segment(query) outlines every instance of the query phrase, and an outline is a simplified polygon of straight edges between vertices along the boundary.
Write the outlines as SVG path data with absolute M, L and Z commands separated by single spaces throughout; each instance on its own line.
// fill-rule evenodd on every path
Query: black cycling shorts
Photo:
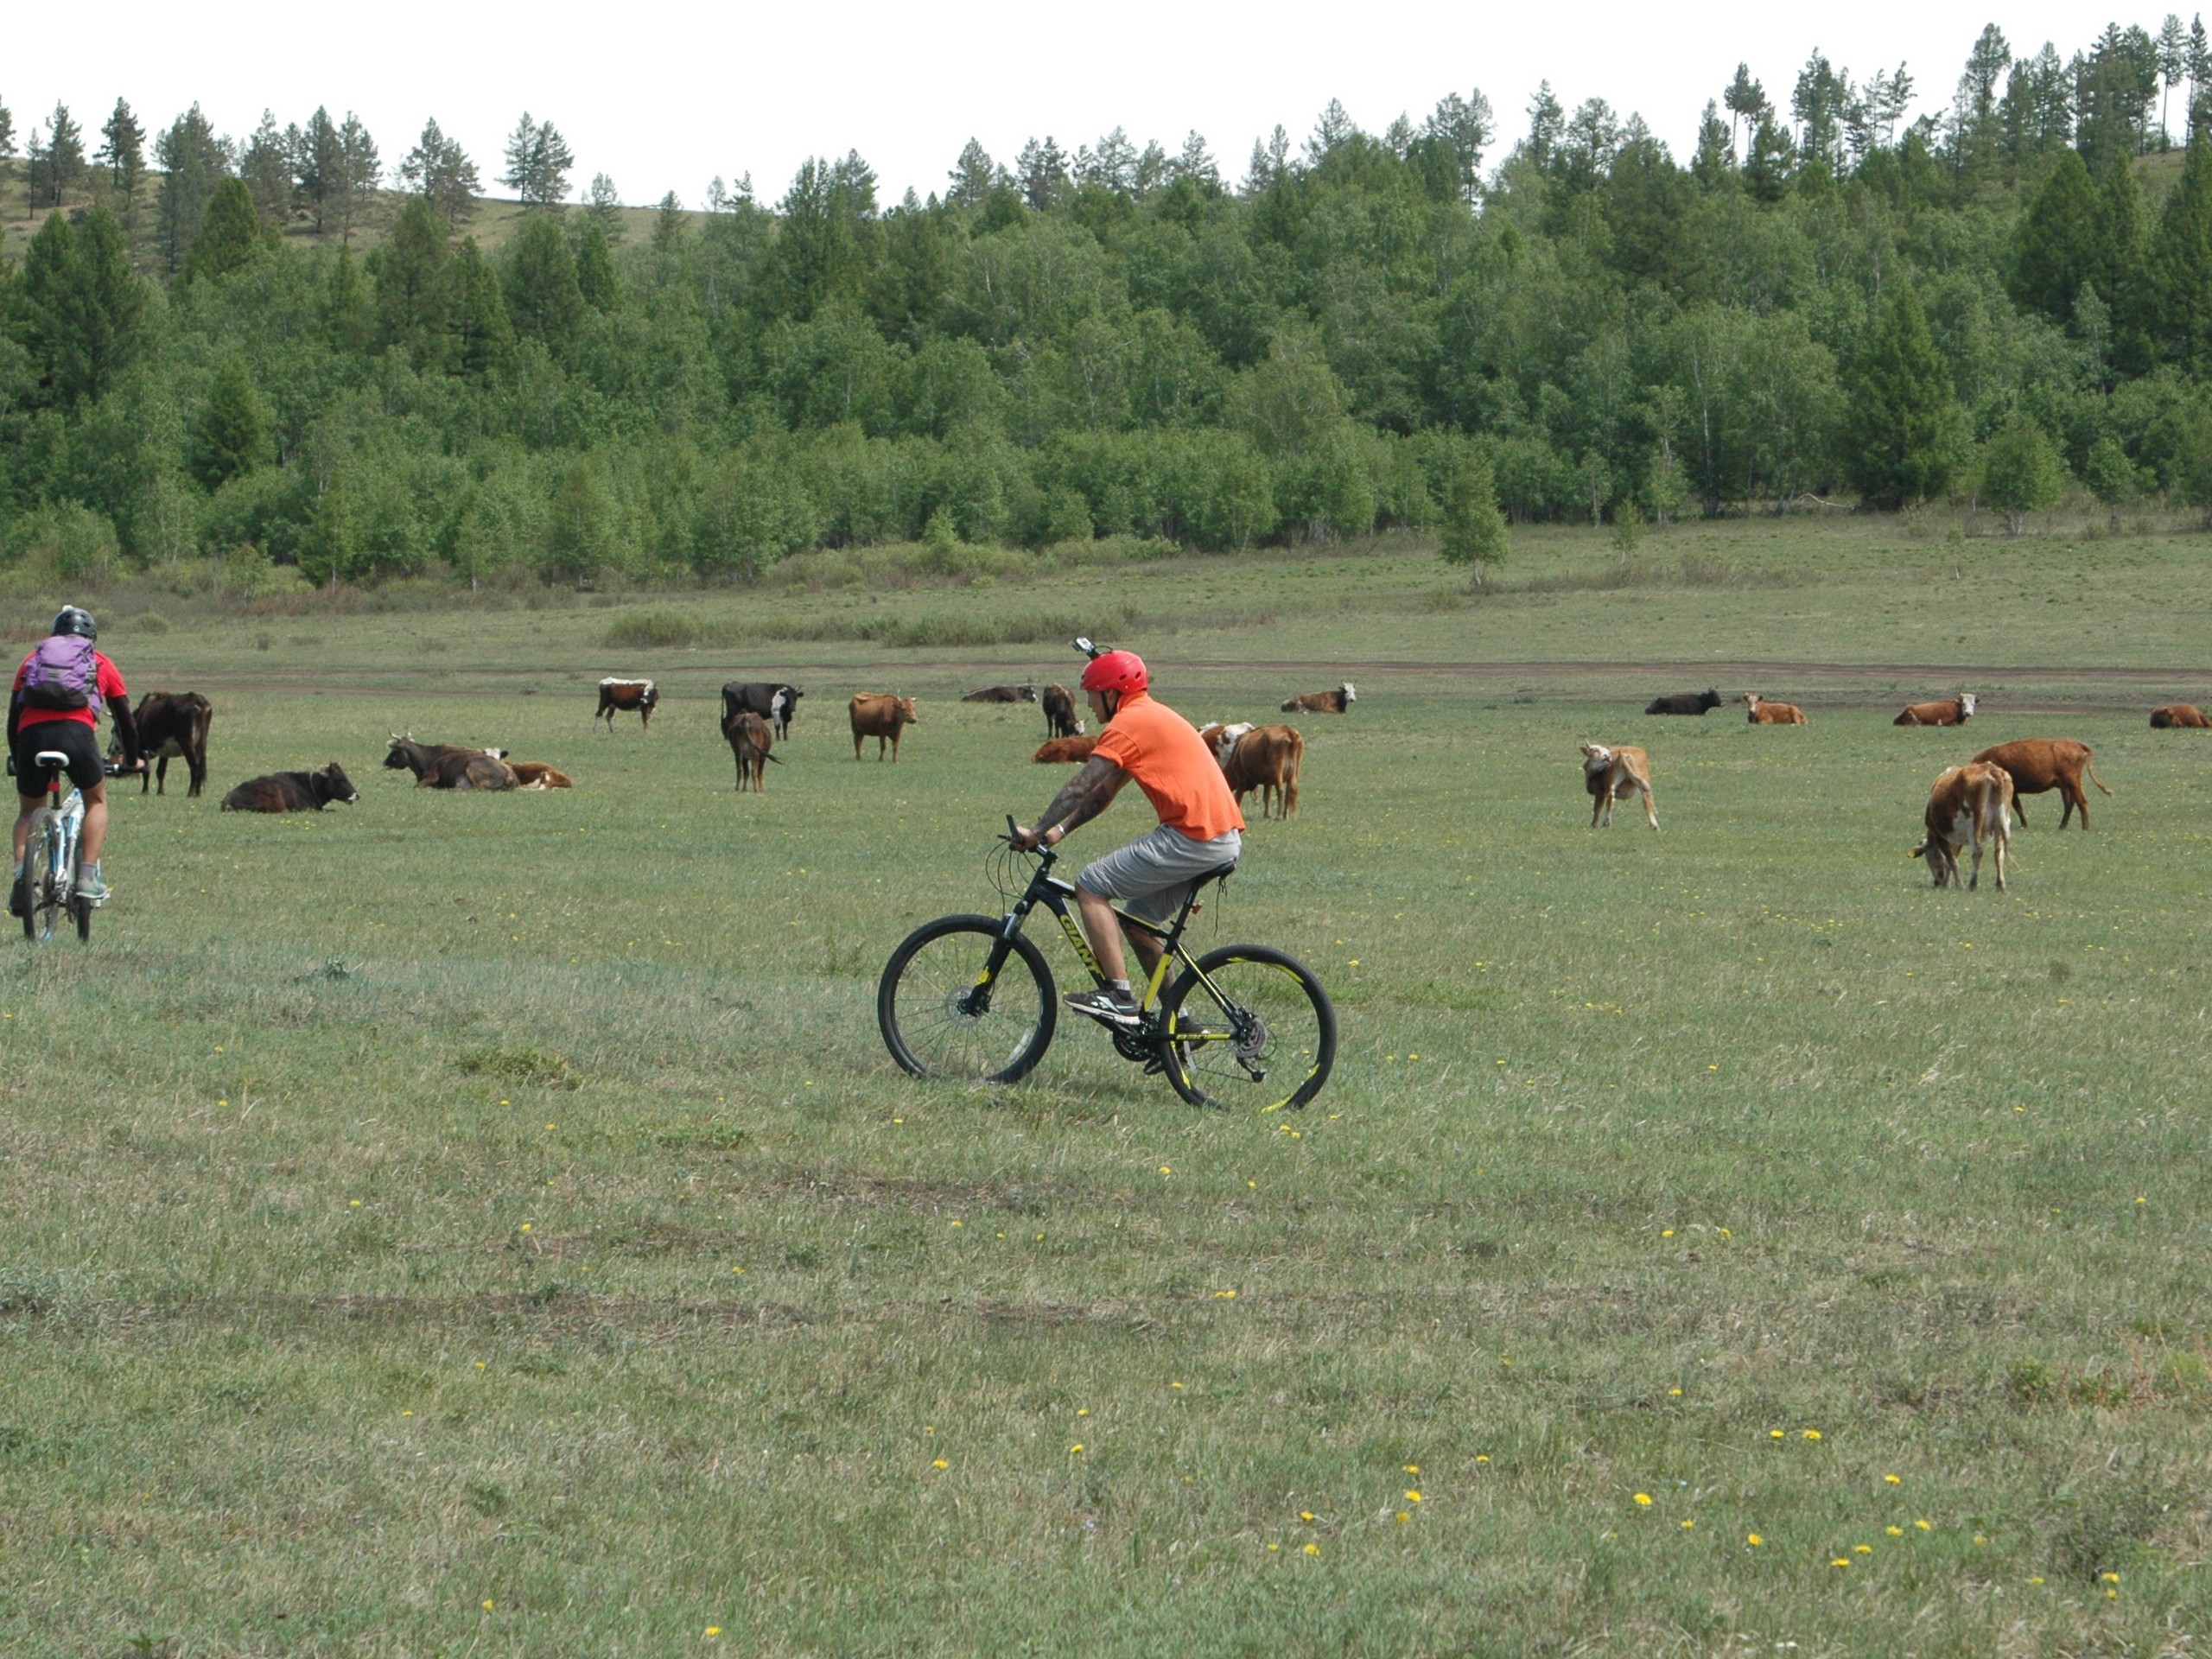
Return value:
M 38 764 L 34 757 L 41 751 L 57 751 L 68 756 L 66 770 L 70 780 L 80 790 L 87 791 L 105 779 L 105 760 L 99 750 L 95 728 L 77 720 L 46 721 L 19 727 L 13 752 L 16 772 L 16 789 L 25 798 L 43 796 L 49 786 L 53 768 Z

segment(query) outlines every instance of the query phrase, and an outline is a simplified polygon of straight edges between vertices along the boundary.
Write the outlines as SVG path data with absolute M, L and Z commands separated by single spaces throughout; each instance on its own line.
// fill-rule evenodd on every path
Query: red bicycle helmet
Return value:
M 1122 649 L 1103 652 L 1087 664 L 1080 683 L 1084 691 L 1116 692 L 1125 695 L 1146 690 L 1149 677 L 1143 661 L 1133 652 Z

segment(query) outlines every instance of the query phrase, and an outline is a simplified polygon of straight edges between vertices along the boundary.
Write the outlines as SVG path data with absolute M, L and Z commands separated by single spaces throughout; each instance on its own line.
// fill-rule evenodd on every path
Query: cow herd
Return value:
M 1961 852 L 1971 848 L 1972 867 L 1962 885 L 1976 888 L 1985 842 L 1993 852 L 1997 887 L 2004 891 L 2011 823 L 2026 823 L 2021 797 L 2056 791 L 2063 803 L 2061 830 L 2078 811 L 2084 831 L 2090 822 L 2084 779 L 2109 798 L 2113 792 L 2094 775 L 2091 747 L 2070 738 L 2031 738 L 1992 746 L 1938 775 L 1923 810 L 1924 835 L 1909 855 L 1925 861 L 1937 887 L 1961 886 Z M 1649 756 L 1640 746 L 1585 743 L 1580 746 L 1586 787 L 1594 799 L 1592 828 L 1611 825 L 1613 802 L 1637 794 L 1653 830 L 1659 829 L 1653 800 Z M 1961 727 L 1977 713 L 1977 695 L 1963 691 L 1950 698 L 1906 704 L 1891 723 L 1899 727 Z M 1666 694 L 1647 703 L 1645 714 L 1700 716 L 1723 702 L 1716 688 L 1701 692 Z M 1802 709 L 1746 692 L 1742 698 L 1750 724 L 1802 726 L 1808 722 Z M 2212 728 L 2212 723 L 2196 705 L 2175 702 L 2152 711 L 2149 724 L 2155 729 Z

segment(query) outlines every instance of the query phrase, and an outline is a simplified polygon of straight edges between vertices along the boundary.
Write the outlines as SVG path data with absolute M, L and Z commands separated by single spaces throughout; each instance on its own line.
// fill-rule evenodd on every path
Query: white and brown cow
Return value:
M 1280 704 L 1282 712 L 1332 713 L 1344 714 L 1356 700 L 1356 692 L 1352 683 L 1346 682 L 1332 691 L 1294 696 Z
M 1962 691 L 1955 698 L 1908 704 L 1892 723 L 1897 726 L 1945 727 L 1963 724 L 1973 717 L 1976 710 L 1977 695 Z
M 1964 885 L 1970 890 L 1976 887 L 1985 841 L 1993 849 L 1998 889 L 2005 889 L 2005 864 L 2014 789 L 2012 775 L 1993 763 L 1974 762 L 1946 770 L 1936 779 L 1924 810 L 1925 833 L 1921 842 L 1910 849 L 1910 855 L 1926 860 L 1936 887 L 1960 886 L 1960 849 L 1970 842 L 1974 852 L 1974 871 Z
M 1747 707 L 1747 723 L 1775 725 L 1803 725 L 1808 722 L 1802 709 L 1791 704 L 1768 700 L 1755 693 L 1745 693 L 1742 699 Z
M 1586 790 L 1594 798 L 1592 827 L 1611 826 L 1613 803 L 1633 793 L 1639 795 L 1651 828 L 1658 830 L 1647 753 L 1638 746 L 1584 743 L 1580 746 Z
M 658 685 L 650 678 L 632 679 L 608 677 L 598 683 L 599 705 L 594 717 L 594 726 L 601 717 L 605 717 L 610 734 L 613 729 L 613 715 L 619 711 L 638 711 L 641 720 L 641 730 L 649 732 L 650 718 L 658 699 Z

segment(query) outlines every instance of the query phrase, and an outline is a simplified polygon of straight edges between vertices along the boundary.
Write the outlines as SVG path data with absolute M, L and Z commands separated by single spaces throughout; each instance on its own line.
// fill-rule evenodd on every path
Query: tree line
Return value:
M 1369 133 L 1332 103 L 1301 144 L 1278 126 L 1232 178 L 1195 131 L 1173 150 L 1114 131 L 1071 154 L 1046 136 L 1002 162 L 971 140 L 936 192 L 887 206 L 861 156 L 810 159 L 773 202 L 716 179 L 696 213 L 669 195 L 634 239 L 603 173 L 572 201 L 575 157 L 551 121 L 520 117 L 496 181 L 524 211 L 498 247 L 479 245 L 480 168 L 433 120 L 386 175 L 376 142 L 351 114 L 220 138 L 195 105 L 151 141 L 120 101 L 92 149 L 66 108 L 35 124 L 11 179 L 46 215 L 20 260 L 0 263 L 0 555 L 74 570 L 205 556 L 350 582 L 430 571 L 748 580 L 795 550 L 904 538 L 1021 543 L 1132 534 L 1210 549 L 1406 527 L 1438 530 L 1447 556 L 1486 561 L 1503 551 L 1502 519 L 1637 523 L 1850 498 L 1879 509 L 1967 493 L 2020 521 L 2078 485 L 2118 509 L 2142 496 L 2212 506 L 2212 62 L 2201 22 L 2109 29 L 2066 60 L 2050 46 L 2018 56 L 1993 24 L 1973 43 L 1949 105 L 1918 117 L 1906 65 L 1856 78 L 1814 53 L 1780 106 L 1745 65 L 1716 89 L 1688 160 L 1599 99 L 1568 111 L 1545 85 L 1509 148 L 1479 91 Z M 15 118 L 0 105 L 0 161 L 15 156 Z

